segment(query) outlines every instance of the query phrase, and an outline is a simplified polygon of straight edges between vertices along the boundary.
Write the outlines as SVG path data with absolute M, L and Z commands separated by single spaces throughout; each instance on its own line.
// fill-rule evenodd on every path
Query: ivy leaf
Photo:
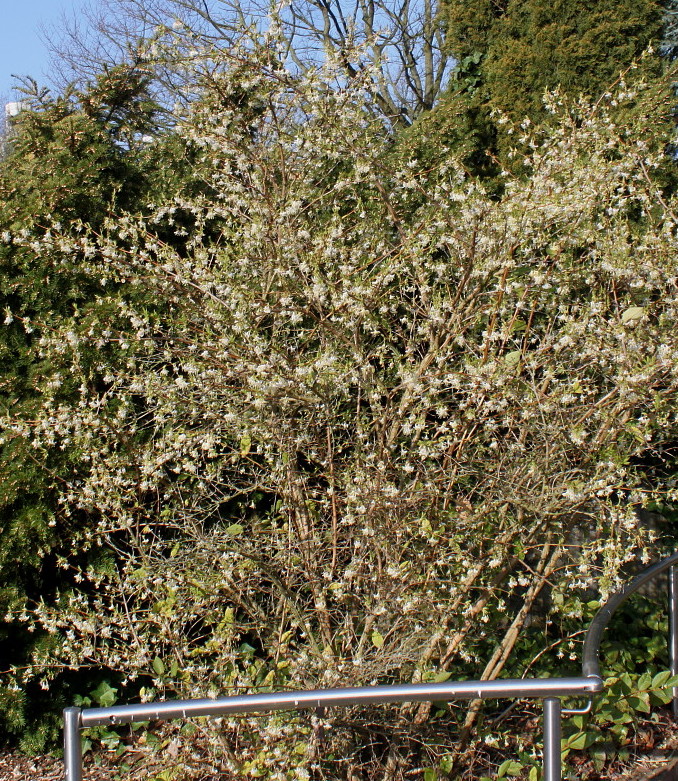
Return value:
M 110 686 L 107 681 L 103 681 L 90 693 L 100 707 L 109 707 L 113 705 L 117 698 L 117 689 Z
M 373 631 L 371 636 L 371 640 L 374 646 L 379 649 L 383 648 L 384 642 L 384 638 L 377 630 Z

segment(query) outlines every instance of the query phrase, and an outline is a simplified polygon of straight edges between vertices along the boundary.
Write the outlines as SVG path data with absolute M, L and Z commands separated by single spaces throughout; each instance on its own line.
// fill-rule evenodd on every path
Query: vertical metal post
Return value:
M 669 655 L 670 669 L 672 676 L 678 675 L 678 567 L 672 566 L 669 570 Z M 678 719 L 678 687 L 674 687 L 672 692 L 673 696 L 673 711 L 674 719 Z
M 559 698 L 545 698 L 544 703 L 544 722 L 543 726 L 544 738 L 543 765 L 543 781 L 561 781 L 561 704 Z
M 76 707 L 69 707 L 64 710 L 64 747 L 65 781 L 82 781 L 82 750 L 80 726 L 81 709 Z

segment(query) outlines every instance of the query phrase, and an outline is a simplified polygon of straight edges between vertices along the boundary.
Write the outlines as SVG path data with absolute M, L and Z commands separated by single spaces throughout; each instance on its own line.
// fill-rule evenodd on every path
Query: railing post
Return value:
M 544 722 L 543 726 L 544 738 L 543 763 L 543 781 L 561 781 L 561 704 L 559 698 L 547 698 L 543 700 L 544 708 Z
M 82 781 L 82 754 L 81 731 L 80 721 L 81 719 L 81 709 L 76 707 L 69 707 L 64 710 L 64 747 L 65 781 Z
M 669 570 L 669 653 L 670 669 L 672 676 L 678 675 L 678 567 L 672 566 Z M 678 718 L 678 687 L 674 687 L 672 692 L 673 696 L 672 701 L 674 719 Z

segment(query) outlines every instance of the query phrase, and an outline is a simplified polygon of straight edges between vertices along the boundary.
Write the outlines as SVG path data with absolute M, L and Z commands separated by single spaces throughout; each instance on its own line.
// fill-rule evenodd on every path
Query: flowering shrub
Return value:
M 41 662 L 108 667 L 143 686 L 142 697 L 198 696 L 265 687 L 313 687 L 499 675 L 526 621 L 544 621 L 545 597 L 588 588 L 595 574 L 610 589 L 621 565 L 654 539 L 637 521 L 638 506 L 676 500 L 675 478 L 662 465 L 677 432 L 678 348 L 678 225 L 673 203 L 652 181 L 662 156 L 642 134 L 617 124 L 606 106 L 562 108 L 562 122 L 540 136 L 523 131 L 524 176 L 506 175 L 502 198 L 487 194 L 447 152 L 426 171 L 388 136 L 360 83 L 330 90 L 331 67 L 297 78 L 253 62 L 213 76 L 178 130 L 201 153 L 206 195 L 156 205 L 148 217 L 119 214 L 98 234 L 83 228 L 5 239 L 40 244 L 35 250 L 76 258 L 111 291 L 88 303 L 63 330 L 43 333 L 39 348 L 54 371 L 44 379 L 42 412 L 31 420 L 7 417 L 5 437 L 26 437 L 37 450 L 55 444 L 78 452 L 84 475 L 63 488 L 63 512 L 88 512 L 98 522 L 78 539 L 62 567 L 78 569 L 78 550 L 100 545 L 114 555 L 78 571 L 83 590 L 64 595 L 59 610 L 39 605 L 31 617 L 64 639 Z M 252 721 L 250 743 L 227 753 L 233 766 L 254 774 L 301 772 L 314 753 L 299 748 L 298 715 Z M 639 128 L 651 121 L 641 93 L 616 95 L 615 102 L 634 103 Z M 80 383 L 77 398 L 65 403 L 57 393 L 63 375 Z M 175 231 L 179 250 L 157 237 Z M 566 612 L 571 601 L 550 600 Z

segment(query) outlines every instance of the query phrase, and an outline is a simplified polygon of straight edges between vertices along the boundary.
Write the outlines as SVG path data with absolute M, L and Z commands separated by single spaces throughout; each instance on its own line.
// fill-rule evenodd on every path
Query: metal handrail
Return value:
M 589 697 L 602 690 L 602 680 L 594 676 L 586 677 L 526 679 L 506 679 L 486 681 L 471 681 L 328 689 L 233 696 L 213 699 L 180 700 L 84 709 L 73 707 L 64 709 L 64 750 L 66 781 L 82 781 L 81 730 L 88 727 L 154 720 L 186 719 L 191 717 L 347 706 L 374 704 L 414 702 L 444 702 L 455 700 L 518 698 L 542 699 L 544 704 L 544 741 L 543 764 L 545 781 L 561 781 L 561 697 Z
M 229 696 L 216 699 L 179 700 L 87 709 L 82 711 L 81 724 L 82 728 L 105 725 L 113 726 L 137 721 L 183 719 L 193 717 L 291 710 L 409 702 L 444 702 L 455 700 L 518 698 L 538 698 L 584 696 L 600 691 L 595 678 L 572 678 L 508 679 L 417 684 L 389 685 L 297 691 Z
M 678 552 L 647 569 L 609 599 L 596 614 L 586 634 L 582 655 L 582 677 L 563 678 L 506 679 L 486 681 L 468 681 L 326 689 L 231 696 L 222 698 L 167 701 L 84 709 L 73 706 L 64 710 L 64 756 L 66 781 L 82 781 L 82 729 L 100 725 L 113 725 L 151 720 L 187 719 L 191 717 L 347 706 L 370 704 L 414 702 L 445 702 L 453 700 L 520 698 L 542 699 L 544 708 L 543 731 L 544 738 L 543 765 L 543 781 L 561 781 L 561 714 L 583 711 L 563 711 L 560 698 L 585 696 L 591 699 L 604 688 L 599 666 L 600 644 L 603 632 L 617 608 L 636 590 L 669 568 L 670 661 L 672 674 L 678 674 L 678 566 Z M 673 713 L 678 715 L 678 688 L 673 688 Z
M 600 677 L 599 654 L 603 632 L 617 609 L 633 594 L 657 576 L 678 563 L 678 552 L 649 567 L 618 591 L 612 595 L 596 613 L 586 633 L 582 651 L 582 675 L 587 676 L 592 675 Z M 675 622 L 676 614 L 673 590 L 670 585 L 670 598 L 669 615 L 671 623 Z M 674 644 L 671 642 L 671 661 L 675 661 Z M 675 572 L 671 572 L 670 584 L 674 581 Z M 674 638 L 675 632 L 671 632 L 672 641 Z
M 678 551 L 646 569 L 617 592 L 613 594 L 597 612 L 592 621 L 586 634 L 582 651 L 582 674 L 600 676 L 599 653 L 603 632 L 617 609 L 633 594 L 661 573 L 669 571 L 668 587 L 669 619 L 669 666 L 672 676 L 678 675 Z M 674 719 L 678 719 L 678 687 L 672 687 L 672 708 Z

